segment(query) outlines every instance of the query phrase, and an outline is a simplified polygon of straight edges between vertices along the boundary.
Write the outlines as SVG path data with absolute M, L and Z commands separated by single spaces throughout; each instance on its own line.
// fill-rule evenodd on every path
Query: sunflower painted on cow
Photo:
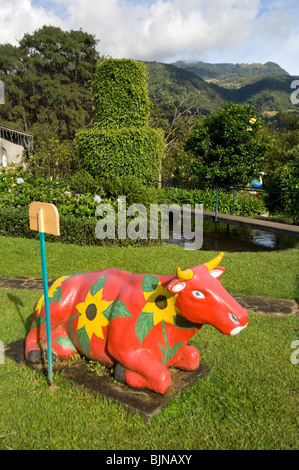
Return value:
M 187 371 L 193 371 L 199 367 L 199 354 L 197 349 L 189 343 L 189 339 L 205 324 L 213 325 L 221 332 L 228 335 L 235 335 L 247 326 L 248 318 L 247 312 L 231 297 L 218 280 L 226 269 L 218 266 L 223 257 L 223 252 L 213 260 L 206 264 L 182 271 L 179 267 L 176 274 L 165 276 L 146 274 L 135 274 L 111 268 L 100 271 L 66 276 L 55 281 L 49 292 L 51 314 L 52 348 L 53 359 L 65 359 L 74 354 L 79 353 L 108 367 L 114 367 L 117 379 L 134 388 L 148 388 L 162 394 L 166 393 L 171 383 L 171 377 L 168 368 L 172 366 Z M 25 356 L 28 362 L 36 363 L 41 361 L 42 351 L 46 344 L 46 328 L 43 296 L 36 305 L 34 320 L 26 340 Z

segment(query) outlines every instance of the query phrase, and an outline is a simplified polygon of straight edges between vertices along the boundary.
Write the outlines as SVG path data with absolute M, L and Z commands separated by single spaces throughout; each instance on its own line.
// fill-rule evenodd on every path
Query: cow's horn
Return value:
M 212 270 L 214 269 L 218 266 L 222 259 L 224 255 L 224 254 L 222 251 L 218 256 L 209 262 L 205 264 L 208 268 L 210 272 Z
M 188 269 L 187 269 L 183 271 L 178 267 L 176 273 L 177 271 L 177 275 L 178 279 L 183 280 L 191 280 L 193 278 L 193 274 L 192 270 Z

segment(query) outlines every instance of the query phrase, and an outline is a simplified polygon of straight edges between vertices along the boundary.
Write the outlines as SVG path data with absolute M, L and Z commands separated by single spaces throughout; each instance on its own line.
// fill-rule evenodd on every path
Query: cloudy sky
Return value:
M 152 61 L 173 62 L 177 60 L 195 61 L 200 60 L 213 63 L 225 62 L 236 63 L 245 63 L 275 61 L 293 75 L 299 75 L 299 0 L 0 0 L 0 43 L 16 44 L 26 32 L 32 32 L 45 24 L 58 26 L 65 30 L 82 28 L 86 32 L 93 34 L 100 40 L 98 47 L 100 54 L 119 58 L 124 57 Z

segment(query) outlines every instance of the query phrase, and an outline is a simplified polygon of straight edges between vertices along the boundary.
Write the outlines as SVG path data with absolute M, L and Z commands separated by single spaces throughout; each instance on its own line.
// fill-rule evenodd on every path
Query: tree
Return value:
M 146 79 L 146 70 L 143 63 L 130 59 L 114 59 L 108 58 L 98 64 L 95 76 L 95 128 L 79 130 L 76 135 L 76 144 L 81 165 L 94 177 L 129 176 L 135 176 L 139 178 L 145 183 L 156 183 L 164 150 L 163 132 L 148 126 L 150 110 Z
M 31 132 L 38 138 L 44 139 L 55 138 L 72 140 L 77 130 L 91 123 L 93 115 L 92 81 L 99 55 L 96 49 L 97 41 L 95 37 L 82 31 L 74 31 L 66 32 L 57 27 L 45 26 L 31 34 L 25 34 L 18 47 L 14 47 L 8 44 L 0 45 L 0 79 L 5 83 L 6 99 L 0 110 L 0 120 L 5 124 Z
M 191 173 L 200 181 L 212 185 L 247 185 L 253 177 L 257 177 L 263 166 L 267 150 L 270 144 L 270 138 L 263 134 L 264 123 L 257 115 L 255 108 L 250 105 L 243 106 L 231 103 L 226 103 L 223 110 L 210 114 L 197 123 L 187 140 L 185 148 L 190 153 L 194 160 L 191 166 Z
M 278 168 L 287 164 L 290 162 L 294 161 L 294 157 L 295 153 L 290 150 L 298 148 L 299 142 L 299 114 L 289 112 L 280 110 L 274 127 L 269 131 L 273 139 L 273 144 L 268 154 L 265 170 L 270 178 Z
M 172 97 L 161 100 L 152 100 L 150 120 L 150 125 L 155 128 L 163 129 L 164 133 L 165 151 L 162 162 L 161 178 L 164 182 L 175 176 L 176 171 L 181 165 L 184 158 L 184 146 L 186 139 L 186 135 L 189 135 L 195 125 L 198 118 L 198 112 L 194 111 L 196 104 L 192 103 L 185 107 L 190 98 L 185 89 L 182 93 L 183 97 L 177 104 Z

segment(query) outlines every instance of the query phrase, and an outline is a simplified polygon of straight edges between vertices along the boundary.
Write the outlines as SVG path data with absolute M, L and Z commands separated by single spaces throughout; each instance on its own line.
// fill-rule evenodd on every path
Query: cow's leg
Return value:
M 78 353 L 69 336 L 65 331 L 65 329 L 61 326 L 59 326 L 51 332 L 52 351 L 52 355 L 57 358 L 62 360 L 67 359 L 72 356 Z
M 182 349 L 182 354 L 179 360 L 175 363 L 172 365 L 176 368 L 187 371 L 191 371 L 196 370 L 199 366 L 199 353 L 197 349 L 193 346 L 189 344 L 188 344 L 183 348 Z
M 42 352 L 41 343 L 44 338 L 46 332 L 44 324 L 39 327 L 32 328 L 28 334 L 25 341 L 25 356 L 26 360 L 30 363 L 42 363 Z
M 42 362 L 42 351 L 45 351 L 47 347 L 46 328 L 45 323 L 35 328 L 32 328 L 26 338 L 25 347 L 25 357 L 27 362 L 35 364 Z M 65 359 L 77 353 L 75 346 L 72 343 L 68 335 L 62 327 L 58 327 L 51 331 L 51 342 L 52 358 L 54 362 L 58 358 Z
M 164 366 L 147 351 L 142 350 L 140 351 L 135 351 L 124 354 L 118 352 L 117 359 L 122 366 L 126 369 L 124 375 L 124 382 L 131 387 L 136 388 L 147 388 L 161 394 L 165 394 L 169 388 L 171 383 L 171 377 L 168 369 Z

